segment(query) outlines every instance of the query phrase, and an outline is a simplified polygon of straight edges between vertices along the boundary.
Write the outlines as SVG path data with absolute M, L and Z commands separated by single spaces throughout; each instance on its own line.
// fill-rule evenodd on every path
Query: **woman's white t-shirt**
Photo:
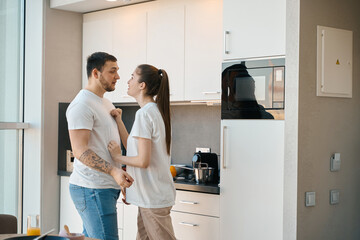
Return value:
M 174 185 L 172 176 L 169 169 L 170 167 L 170 157 L 167 153 L 165 131 L 165 127 L 163 119 L 156 104 L 151 102 L 152 103 L 148 103 L 136 112 L 135 120 L 131 131 L 127 141 L 127 156 L 138 156 L 138 138 L 142 138 L 151 139 L 151 154 L 150 163 L 147 168 L 142 168 L 127 166 L 127 171 L 134 179 L 132 186 L 126 190 L 126 200 L 130 203 L 143 208 L 160 208 L 172 206 L 174 205 L 176 192 Z

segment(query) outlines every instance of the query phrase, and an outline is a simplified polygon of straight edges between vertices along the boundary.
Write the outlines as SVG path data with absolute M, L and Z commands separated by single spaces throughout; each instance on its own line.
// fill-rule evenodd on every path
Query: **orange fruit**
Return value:
M 170 171 L 172 175 L 173 179 L 175 176 L 176 178 L 177 172 L 174 166 L 170 166 Z

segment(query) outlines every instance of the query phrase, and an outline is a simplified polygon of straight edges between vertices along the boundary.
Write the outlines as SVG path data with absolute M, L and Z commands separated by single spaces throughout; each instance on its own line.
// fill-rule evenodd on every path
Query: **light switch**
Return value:
M 331 157 L 330 167 L 330 171 L 334 172 L 335 171 L 339 171 L 340 169 L 341 162 L 340 153 L 334 153 Z
M 339 190 L 330 190 L 330 203 L 331 205 L 338 204 L 339 202 Z
M 305 205 L 307 207 L 311 206 L 315 206 L 315 192 L 306 192 Z

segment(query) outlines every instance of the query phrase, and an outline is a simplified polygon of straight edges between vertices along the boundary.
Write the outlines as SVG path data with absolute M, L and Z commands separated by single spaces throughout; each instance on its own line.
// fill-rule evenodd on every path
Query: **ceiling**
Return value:
M 106 9 L 128 5 L 130 5 L 142 2 L 152 1 L 154 0 L 118 0 L 114 1 L 100 0 L 50 0 L 50 7 L 56 9 L 69 11 L 83 13 L 91 12 Z

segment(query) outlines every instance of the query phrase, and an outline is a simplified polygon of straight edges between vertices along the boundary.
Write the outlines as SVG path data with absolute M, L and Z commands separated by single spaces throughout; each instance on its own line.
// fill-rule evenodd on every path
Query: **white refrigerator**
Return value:
M 221 143 L 220 176 L 220 239 L 228 239 L 261 240 L 266 239 L 281 240 L 283 235 L 283 195 L 284 163 L 284 120 L 221 120 Z

